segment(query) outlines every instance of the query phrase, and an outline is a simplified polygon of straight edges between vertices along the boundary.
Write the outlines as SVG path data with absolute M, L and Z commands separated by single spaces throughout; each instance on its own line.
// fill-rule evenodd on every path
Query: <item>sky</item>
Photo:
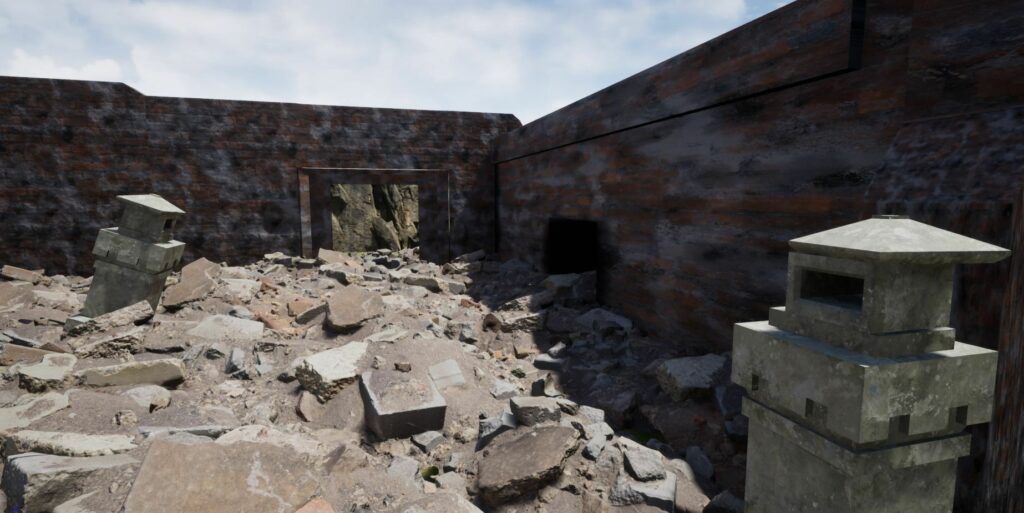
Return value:
M 111 81 L 123 82 L 147 95 L 215 98 L 336 105 L 513 113 L 525 124 L 788 3 L 780 0 L 281 0 L 158 1 L 141 0 L 0 0 L 0 75 Z

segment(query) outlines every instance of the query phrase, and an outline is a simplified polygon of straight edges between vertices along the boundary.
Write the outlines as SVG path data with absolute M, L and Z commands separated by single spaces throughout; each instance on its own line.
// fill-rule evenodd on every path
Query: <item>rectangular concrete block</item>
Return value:
M 991 414 L 997 352 L 957 342 L 953 350 L 896 358 L 878 358 L 850 351 L 781 330 L 762 321 L 737 324 L 734 330 L 732 380 L 748 389 L 752 398 L 784 411 L 789 415 L 805 418 L 816 429 L 855 444 L 898 441 L 922 434 L 924 426 L 934 435 L 957 432 L 967 425 L 986 422 Z
M 439 392 L 430 378 L 407 372 L 375 370 L 363 373 L 360 377 L 360 390 L 364 404 L 365 420 L 367 427 L 381 439 L 405 437 L 431 430 L 443 431 L 447 406 L 444 398 Z
M 951 510 L 957 458 L 969 453 L 969 434 L 922 443 L 877 450 L 854 451 L 833 442 L 765 407 L 749 399 L 744 401 L 744 412 L 750 419 L 748 444 L 758 449 L 747 453 L 746 513 L 803 513 L 818 512 L 841 513 L 927 513 Z M 772 476 L 771 479 L 752 479 L 751 476 Z

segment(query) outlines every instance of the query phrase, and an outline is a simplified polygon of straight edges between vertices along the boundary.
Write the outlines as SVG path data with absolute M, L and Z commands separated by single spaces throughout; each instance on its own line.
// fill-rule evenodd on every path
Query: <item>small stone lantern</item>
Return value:
M 899 216 L 880 216 L 791 241 L 786 307 L 771 308 L 768 321 L 740 323 L 734 329 L 732 380 L 749 391 L 742 410 L 749 418 L 746 495 L 746 513 L 849 512 L 936 513 L 952 510 L 957 458 L 970 452 L 970 435 L 962 433 L 966 426 L 989 421 L 992 411 L 997 352 L 955 341 L 955 330 L 949 326 L 955 265 L 996 262 L 1010 255 L 1007 250 Z
M 146 300 L 156 309 L 159 302 L 167 276 L 179 262 L 186 245 L 182 242 L 172 240 L 174 227 L 186 213 L 156 194 L 126 195 L 116 197 L 125 207 L 119 226 L 100 230 L 94 246 L 95 272 L 81 316 L 91 318 Z M 76 323 L 85 319 L 76 319 Z

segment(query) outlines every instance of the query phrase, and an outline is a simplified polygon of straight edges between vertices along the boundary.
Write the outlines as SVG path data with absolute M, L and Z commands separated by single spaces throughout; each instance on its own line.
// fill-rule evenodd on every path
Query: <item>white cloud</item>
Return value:
M 101 59 L 86 63 L 80 66 L 58 64 L 52 57 L 44 55 L 37 56 L 29 54 L 20 48 L 15 48 L 4 72 L 11 75 L 31 77 L 110 81 L 122 81 L 121 67 L 118 62 L 112 59 Z
M 0 0 L 0 48 L 16 48 L 7 55 L 0 54 L 0 74 L 123 81 L 149 95 L 207 97 L 382 107 L 511 112 L 527 122 L 685 50 L 770 9 L 776 0 L 556 0 L 550 2 L 426 0 L 309 0 L 297 3 L 272 0 L 209 2 L 186 0 L 134 2 L 127 0 Z

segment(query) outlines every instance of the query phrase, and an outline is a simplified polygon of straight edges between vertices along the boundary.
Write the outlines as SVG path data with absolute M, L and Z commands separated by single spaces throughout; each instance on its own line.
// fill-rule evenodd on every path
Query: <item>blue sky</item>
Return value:
M 0 75 L 121 81 L 148 95 L 241 99 L 339 105 L 499 112 L 509 112 L 528 122 L 788 3 L 781 0 L 540 0 L 503 1 L 405 0 L 235 0 L 231 1 L 47 0 L 0 0 Z

